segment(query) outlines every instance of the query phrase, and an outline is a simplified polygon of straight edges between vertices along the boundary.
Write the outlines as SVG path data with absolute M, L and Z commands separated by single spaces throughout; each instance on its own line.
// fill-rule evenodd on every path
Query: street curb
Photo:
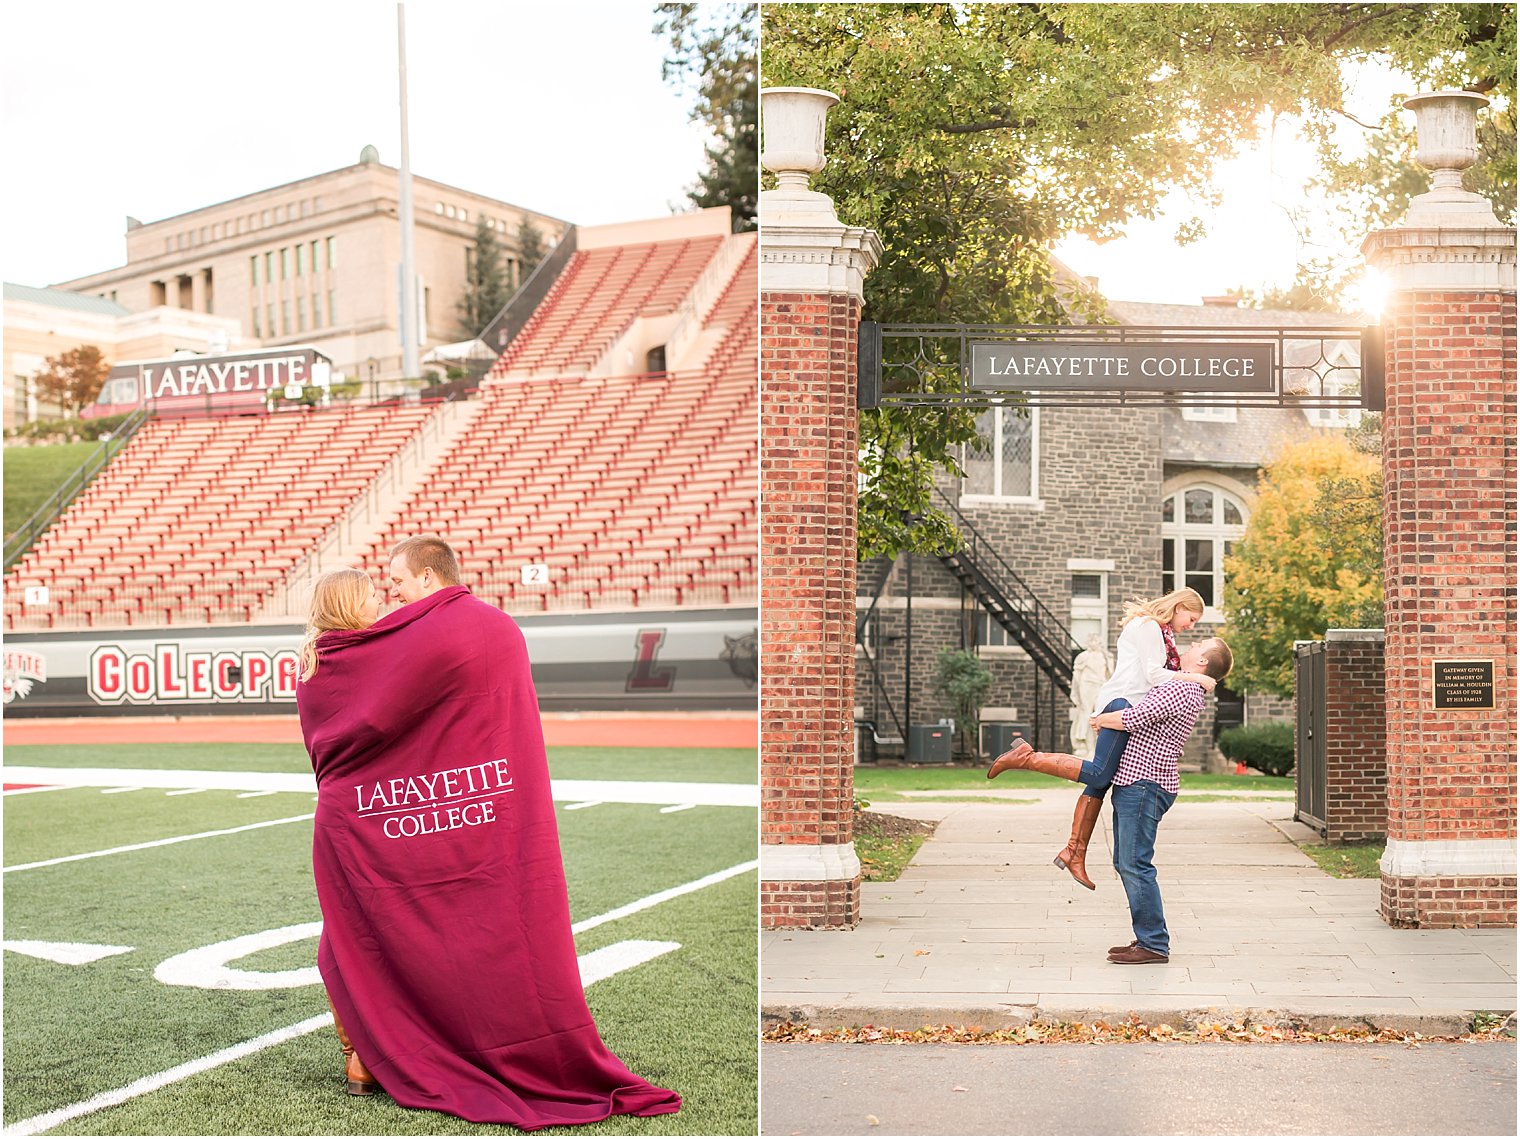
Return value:
M 762 1005 L 761 1017 L 764 1030 L 786 1021 L 823 1029 L 871 1026 L 909 1031 L 929 1026 L 977 1027 L 989 1031 L 1017 1028 L 1035 1021 L 1067 1023 L 1120 1022 L 1135 1016 L 1148 1025 L 1166 1024 L 1185 1030 L 1204 1024 L 1246 1023 L 1316 1032 L 1350 1028 L 1399 1031 L 1430 1036 L 1458 1035 L 1469 1031 L 1476 1011 L 1513 1013 L 1513 1009 L 1491 1010 L 1454 1010 L 1438 1013 L 1408 1013 L 1358 1010 L 1349 1003 L 1343 1011 L 1305 1013 L 1264 1006 L 1187 1006 L 1135 1009 L 1122 1005 L 1082 1006 L 993 1004 L 989 1005 L 961 1005 L 905 1004 L 898 1006 Z

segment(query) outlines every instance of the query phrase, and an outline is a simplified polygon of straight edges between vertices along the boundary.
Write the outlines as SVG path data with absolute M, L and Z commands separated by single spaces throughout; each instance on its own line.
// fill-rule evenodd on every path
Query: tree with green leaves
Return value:
M 945 647 L 939 652 L 935 690 L 949 698 L 957 719 L 960 752 L 977 756 L 980 751 L 980 713 L 993 687 L 993 677 L 990 669 L 976 652 Z
M 533 221 L 531 217 L 525 215 L 519 225 L 517 235 L 518 257 L 518 286 L 525 282 L 545 256 L 546 246 L 543 232 Z
M 687 193 L 695 207 L 730 206 L 735 233 L 755 228 L 758 185 L 758 64 L 759 24 L 756 3 L 663 3 L 656 5 L 655 33 L 669 40 L 670 50 L 662 64 L 662 79 L 675 84 L 695 83 L 695 100 L 690 117 L 705 124 L 715 140 L 705 148 L 707 167 L 698 174 L 696 186 Z
M 512 295 L 513 289 L 506 270 L 503 251 L 494 228 L 488 225 L 485 217 L 477 217 L 473 249 L 468 263 L 465 287 L 457 306 L 461 338 L 469 339 L 478 336 L 500 312 Z
M 1293 115 L 1328 155 L 1344 96 L 1344 62 L 1374 56 L 1409 69 L 1422 86 L 1489 85 L 1494 120 L 1514 103 L 1513 33 L 1494 32 L 1468 8 L 1513 21 L 1513 5 L 1382 4 L 799 4 L 767 3 L 763 9 L 764 85 L 821 87 L 842 97 L 827 119 L 828 164 L 812 185 L 834 199 L 841 220 L 877 231 L 886 247 L 881 263 L 866 280 L 865 317 L 887 323 L 1063 323 L 1080 290 L 1065 296 L 1051 269 L 1048 244 L 1066 234 L 1115 238 L 1132 219 L 1156 217 L 1165 196 L 1178 189 L 1214 202 L 1213 167 L 1256 134 L 1263 110 Z M 955 539 L 953 525 L 930 504 L 930 483 L 937 470 L 959 475 L 962 448 L 977 445 L 974 415 L 960 410 L 884 409 L 862 415 L 861 556 L 939 548 Z
M 93 345 L 83 345 L 44 359 L 44 367 L 34 377 L 40 395 L 53 404 L 76 415 L 96 400 L 110 371 L 111 366 L 99 348 Z
M 1262 473 L 1256 502 L 1245 533 L 1225 561 L 1224 611 L 1227 622 L 1222 634 L 1235 653 L 1231 684 L 1236 689 L 1293 695 L 1293 642 L 1322 638 L 1328 628 L 1382 627 L 1382 572 L 1381 479 L 1379 458 L 1358 448 L 1345 436 L 1324 436 L 1286 445 Z

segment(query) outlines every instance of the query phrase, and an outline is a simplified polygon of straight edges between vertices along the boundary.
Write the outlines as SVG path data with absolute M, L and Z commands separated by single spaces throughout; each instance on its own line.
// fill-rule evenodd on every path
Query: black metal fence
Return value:
M 1328 792 L 1326 754 L 1326 643 L 1321 641 L 1299 643 L 1295 647 L 1295 694 L 1296 716 L 1295 751 L 1295 818 L 1325 834 Z

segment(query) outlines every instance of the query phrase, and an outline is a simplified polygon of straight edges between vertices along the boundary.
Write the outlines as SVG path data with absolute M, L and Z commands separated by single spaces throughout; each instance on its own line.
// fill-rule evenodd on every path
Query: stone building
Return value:
M 986 563 L 1001 559 L 1033 594 L 1017 605 L 1042 603 L 1081 646 L 1096 634 L 1112 658 L 1125 600 L 1191 585 L 1210 603 L 1203 620 L 1189 639 L 1221 627 L 1224 558 L 1251 516 L 1259 470 L 1287 440 L 1350 425 L 1357 413 L 1265 407 L 1045 407 L 1020 415 L 1008 408 L 982 412 L 981 429 L 992 450 L 963 456 L 966 480 L 942 480 L 940 490 L 964 517 L 961 528 L 975 544 L 971 557 Z M 856 708 L 862 757 L 902 755 L 901 728 L 954 717 L 948 699 L 935 690 L 938 655 L 943 648 L 972 649 L 992 668 L 995 689 L 982 712 L 982 752 L 994 749 L 989 723 L 1014 723 L 1046 749 L 1069 750 L 1070 702 L 941 558 L 903 554 L 891 565 L 862 566 L 857 605 L 865 620 L 857 656 Z M 1110 301 L 1107 312 L 1123 325 L 1220 328 L 1346 326 L 1345 341 L 1327 340 L 1317 372 L 1336 382 L 1335 364 L 1356 364 L 1361 318 L 1338 314 L 1239 308 L 1235 297 L 1223 297 L 1196 306 Z M 1291 717 L 1291 702 L 1264 694 L 1241 695 L 1224 687 L 1208 707 L 1183 762 L 1217 769 L 1222 762 L 1214 743 L 1216 725 Z
M 159 307 L 137 313 L 108 298 L 60 289 L 36 288 L 5 282 L 3 324 L 4 427 L 7 431 L 20 424 L 65 413 L 38 390 L 34 376 L 44 369 L 46 359 L 85 345 L 95 345 L 109 362 L 167 357 L 181 350 L 208 354 L 242 346 L 239 321 L 228 317 L 183 309 Z
M 126 265 L 63 283 L 58 287 L 113 301 L 134 314 L 164 308 L 236 318 L 246 347 L 310 344 L 332 360 L 335 370 L 366 382 L 401 376 L 399 172 L 380 163 L 373 147 L 366 147 L 357 164 L 145 224 L 128 219 Z M 565 221 L 414 175 L 415 271 L 418 281 L 420 344 L 423 350 L 460 340 L 457 309 L 474 249 L 477 220 L 484 218 L 504 248 L 511 285 L 521 284 L 518 237 L 525 219 L 541 232 L 546 250 L 569 228 Z

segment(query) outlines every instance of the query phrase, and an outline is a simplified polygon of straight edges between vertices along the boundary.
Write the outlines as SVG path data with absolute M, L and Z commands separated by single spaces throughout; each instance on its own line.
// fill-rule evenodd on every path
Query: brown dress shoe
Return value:
M 1125 946 L 1121 946 L 1111 947 L 1107 952 L 1111 955 L 1126 951 L 1139 945 L 1137 939 Z
M 1169 959 L 1168 955 L 1155 952 L 1137 944 L 1129 947 L 1121 948 L 1111 951 L 1108 957 L 1109 963 L 1138 965 L 1145 964 L 1167 963 Z

